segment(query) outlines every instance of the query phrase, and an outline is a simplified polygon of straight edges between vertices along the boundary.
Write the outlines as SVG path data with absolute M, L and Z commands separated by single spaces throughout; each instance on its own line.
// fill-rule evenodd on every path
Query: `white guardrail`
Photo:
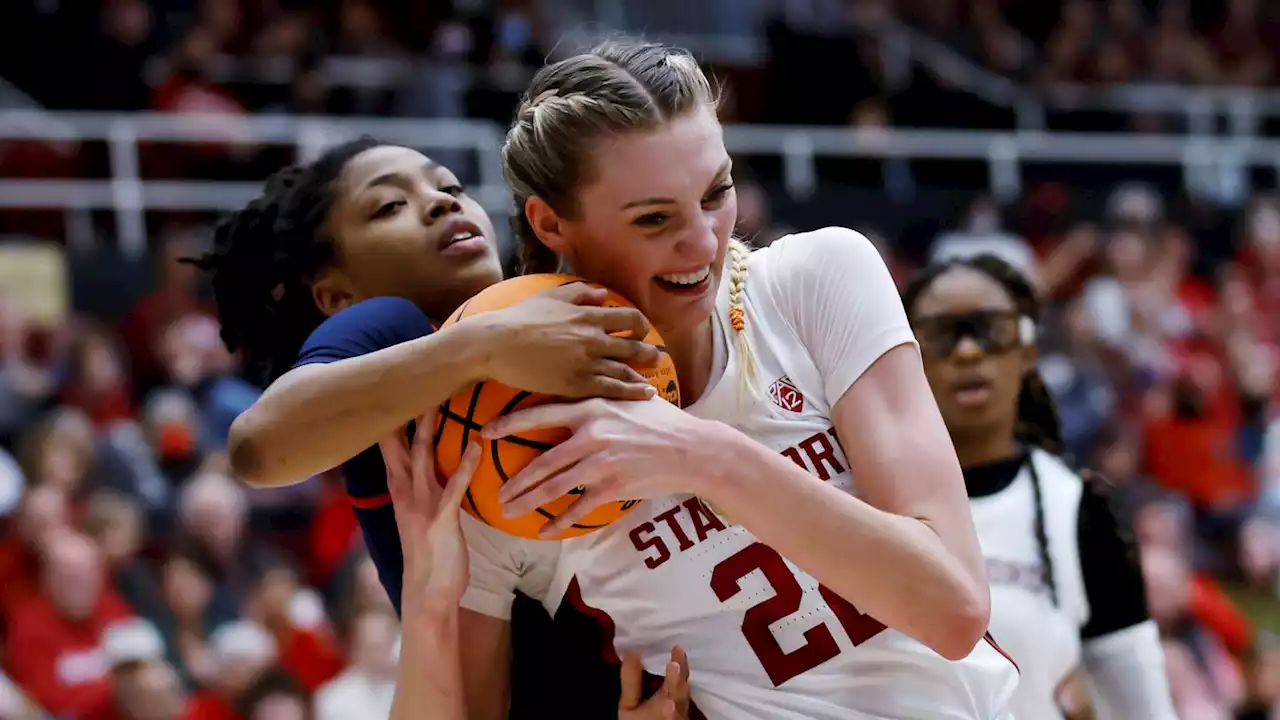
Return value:
M 509 215 L 512 206 L 501 176 L 499 151 L 504 128 L 486 121 L 264 116 L 245 117 L 143 114 L 56 113 L 0 110 L 0 141 L 106 142 L 109 150 L 109 180 L 0 179 L 0 209 L 114 210 L 121 247 L 129 255 L 145 251 L 145 210 L 220 211 L 239 207 L 260 192 L 260 183 L 189 180 L 147 180 L 140 177 L 139 144 L 146 142 L 294 146 L 300 159 L 314 158 L 324 147 L 363 135 L 434 151 L 474 152 L 477 176 L 471 190 L 490 213 Z M 1251 137 L 1182 136 L 920 130 L 855 131 L 842 127 L 726 126 L 724 142 L 732 155 L 781 157 L 785 188 L 791 196 L 802 199 L 814 191 L 818 182 L 815 162 L 818 157 L 934 159 L 986 162 L 993 194 L 1006 199 L 1019 193 L 1023 162 L 1117 165 L 1165 165 L 1181 167 L 1189 189 L 1213 195 L 1217 186 L 1237 182 L 1251 167 L 1266 166 L 1280 174 L 1280 141 Z

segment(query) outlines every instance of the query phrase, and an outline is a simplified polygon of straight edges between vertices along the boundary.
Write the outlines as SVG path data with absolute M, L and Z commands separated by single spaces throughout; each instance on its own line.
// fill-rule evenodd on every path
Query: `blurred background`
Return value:
M 899 277 L 933 258 L 990 250 L 1024 268 L 1053 302 L 1042 345 L 1043 372 L 1059 401 L 1073 459 L 1116 482 L 1141 544 L 1145 570 L 1183 720 L 1280 717 L 1280 497 L 1280 423 L 1273 422 L 1280 329 L 1280 3 L 1268 0 L 38 0 L 6 0 L 0 7 L 0 627 L 0 718 L 285 720 L 387 716 L 399 632 L 336 476 L 273 492 L 248 490 L 229 475 L 222 452 L 229 422 L 258 395 L 222 347 L 200 278 L 174 259 L 200 251 L 218 214 L 250 199 L 268 173 L 360 133 L 418 147 L 456 170 L 502 226 L 511 210 L 496 152 L 519 93 L 539 63 L 621 30 L 691 47 L 724 84 L 726 141 L 737 162 L 741 232 L 762 245 L 794 228 L 849 225 L 872 236 Z

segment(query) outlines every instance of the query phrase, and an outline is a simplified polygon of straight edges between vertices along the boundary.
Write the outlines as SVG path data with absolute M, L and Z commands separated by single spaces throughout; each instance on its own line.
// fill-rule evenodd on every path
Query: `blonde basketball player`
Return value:
M 612 641 L 606 652 L 638 652 L 650 672 L 661 674 L 673 645 L 688 650 L 694 718 L 775 720 L 990 720 L 1007 717 L 1005 706 L 1016 685 L 1016 668 L 988 638 L 989 592 L 958 461 L 929 388 L 899 295 L 880 256 L 863 236 L 839 227 L 786 237 L 753 254 L 730 238 L 737 205 L 711 85 L 689 54 L 655 44 L 613 44 L 545 67 L 532 82 L 503 148 L 505 173 L 519 204 L 525 271 L 567 270 L 615 289 L 636 303 L 663 336 L 678 369 L 685 410 L 661 402 L 591 401 L 527 409 L 489 425 L 485 436 L 494 438 L 542 427 L 569 427 L 574 436 L 538 458 L 503 489 L 507 512 L 518 516 L 578 486 L 586 488 L 576 506 L 546 528 L 553 533 L 604 501 L 639 499 L 646 502 L 606 530 L 559 542 L 519 540 L 463 517 L 470 555 L 470 580 L 459 619 L 468 717 L 505 718 L 508 681 L 508 612 L 516 588 L 554 608 L 567 601 L 596 616 Z

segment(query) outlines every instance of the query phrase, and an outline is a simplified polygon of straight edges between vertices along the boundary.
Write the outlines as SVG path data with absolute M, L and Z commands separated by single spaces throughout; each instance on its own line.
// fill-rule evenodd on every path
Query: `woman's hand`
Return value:
M 435 477 L 429 418 L 420 418 L 417 423 L 418 429 L 411 446 L 403 428 L 379 443 L 386 467 L 389 492 L 391 496 L 404 556 L 403 605 L 409 605 L 411 601 L 453 607 L 460 601 L 469 579 L 468 555 L 460 524 L 460 503 L 480 459 L 480 446 L 473 442 L 464 454 L 458 470 L 443 488 Z
M 659 398 L 641 402 L 590 400 L 575 403 L 543 405 L 513 413 L 490 423 L 481 434 L 488 440 L 544 428 L 569 428 L 574 436 L 537 457 L 502 488 L 499 497 L 509 518 L 521 516 L 577 487 L 583 487 L 581 495 L 569 509 L 543 527 L 543 535 L 557 534 L 603 503 L 622 500 L 640 500 L 680 493 L 704 494 L 706 486 L 725 469 L 724 457 L 716 454 L 718 432 L 726 428 L 718 423 L 696 418 Z
M 649 367 L 657 364 L 660 354 L 656 347 L 642 341 L 649 331 L 649 323 L 637 309 L 625 307 L 600 307 L 609 294 L 606 290 L 579 283 L 574 283 L 541 294 L 509 308 L 479 315 L 467 322 L 485 323 L 489 331 L 483 335 L 492 345 L 484 362 L 485 376 L 509 386 L 533 392 L 572 398 L 599 397 L 628 400 L 641 400 L 653 397 L 656 391 L 632 366 Z
M 663 685 L 649 700 L 642 702 L 644 673 L 640 657 L 633 653 L 625 654 L 622 659 L 621 676 L 621 695 L 618 720 L 687 720 L 690 700 L 688 659 L 684 650 L 678 646 L 672 649 L 671 657 L 666 667 Z

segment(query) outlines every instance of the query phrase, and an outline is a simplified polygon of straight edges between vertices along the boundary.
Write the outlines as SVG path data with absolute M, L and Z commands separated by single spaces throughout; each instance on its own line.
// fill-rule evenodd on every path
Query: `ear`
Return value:
M 531 196 L 525 202 L 524 211 L 529 224 L 540 241 L 550 249 L 560 255 L 566 255 L 571 248 L 565 236 L 565 220 L 544 200 L 537 196 Z
M 323 270 L 311 284 L 311 292 L 313 300 L 321 312 L 327 317 L 335 314 L 355 303 L 363 299 L 354 292 L 350 282 L 340 271 L 331 268 Z

